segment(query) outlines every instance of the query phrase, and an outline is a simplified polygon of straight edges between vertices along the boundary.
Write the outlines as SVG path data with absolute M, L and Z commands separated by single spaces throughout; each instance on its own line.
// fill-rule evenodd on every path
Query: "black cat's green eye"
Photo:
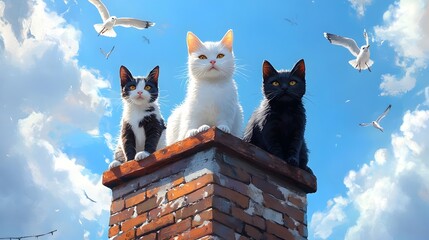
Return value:
M 147 85 L 143 88 L 147 91 L 149 91 L 151 88 L 151 86 Z
M 208 58 L 204 55 L 200 55 L 198 58 L 202 60 L 206 59 Z
M 225 55 L 221 53 L 217 55 L 218 60 L 219 59 L 224 57 Z
M 292 86 L 296 85 L 296 81 L 293 80 L 289 82 L 289 85 Z
M 132 85 L 130 86 L 129 87 L 130 90 L 135 90 L 136 88 L 136 86 L 134 85 Z
M 273 81 L 272 84 L 272 85 L 277 87 L 278 86 L 281 84 L 277 81 Z

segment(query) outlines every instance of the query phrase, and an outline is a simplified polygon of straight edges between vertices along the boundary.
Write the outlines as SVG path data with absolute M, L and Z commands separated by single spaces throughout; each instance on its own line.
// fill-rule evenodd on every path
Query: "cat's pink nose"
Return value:
M 210 62 L 213 66 L 216 62 L 215 60 L 211 60 Z
M 136 92 L 139 94 L 137 95 L 142 95 L 143 92 L 141 91 Z

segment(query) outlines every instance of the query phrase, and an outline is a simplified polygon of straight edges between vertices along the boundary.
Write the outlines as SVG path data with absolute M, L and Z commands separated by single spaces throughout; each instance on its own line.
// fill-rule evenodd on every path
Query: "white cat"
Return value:
M 182 104 L 175 108 L 168 120 L 166 134 L 166 144 L 170 145 L 178 141 L 206 130 L 213 126 L 217 127 L 223 131 L 241 138 L 241 128 L 243 120 L 243 115 L 242 108 L 239 102 L 236 84 L 232 77 L 235 69 L 235 61 L 232 48 L 233 40 L 233 31 L 229 29 L 220 42 L 201 42 L 199 38 L 191 32 L 187 32 L 188 60 L 188 72 L 189 78 L 186 96 Z

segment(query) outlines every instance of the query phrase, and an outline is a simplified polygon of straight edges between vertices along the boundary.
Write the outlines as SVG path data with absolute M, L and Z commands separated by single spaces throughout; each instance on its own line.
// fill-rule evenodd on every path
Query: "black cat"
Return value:
M 312 170 L 307 166 L 308 160 L 308 151 L 304 137 L 306 118 L 305 110 L 302 99 L 306 91 L 305 68 L 304 59 L 300 59 L 295 65 L 291 71 L 282 70 L 278 71 L 267 61 L 263 61 L 263 88 L 264 98 L 259 106 L 252 115 L 246 127 L 243 140 L 249 142 L 282 159 L 294 166 L 298 166 L 312 174 Z

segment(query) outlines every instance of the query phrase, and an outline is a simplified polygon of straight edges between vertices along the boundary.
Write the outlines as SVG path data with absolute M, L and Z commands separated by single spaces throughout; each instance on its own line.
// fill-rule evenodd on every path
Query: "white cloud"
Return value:
M 366 6 L 371 4 L 372 0 L 349 0 L 349 1 L 354 9 L 355 9 L 359 17 L 361 17 L 365 15 Z
M 414 88 L 416 84 L 415 74 L 420 70 L 426 67 L 426 63 L 429 56 L 429 0 L 401 0 L 390 5 L 388 9 L 383 15 L 384 25 L 373 27 L 378 41 L 388 41 L 390 46 L 393 48 L 397 55 L 396 66 L 400 67 L 403 71 L 403 76 L 399 77 L 388 73 L 382 75 L 382 82 L 379 87 L 382 91 L 381 95 L 399 95 L 407 92 Z
M 392 134 L 391 151 L 386 148 L 377 150 L 374 155 L 374 160 L 364 165 L 357 171 L 351 170 L 345 178 L 344 183 L 348 190 L 346 196 L 336 197 L 328 202 L 328 206 L 324 212 L 319 211 L 314 213 L 309 226 L 314 238 L 329 239 L 335 227 L 345 224 L 345 219 L 353 224 L 347 230 L 345 239 L 425 239 L 429 233 L 425 220 L 429 214 L 429 161 L 429 144 L 427 140 L 429 133 L 429 110 L 417 110 L 405 112 L 399 133 Z M 342 198 L 344 204 L 340 204 L 335 199 Z M 357 210 L 358 215 L 354 218 Z
M 59 238 L 81 239 L 83 235 L 97 237 L 99 232 L 104 232 L 109 214 L 110 198 L 110 191 L 101 184 L 101 175 L 93 172 L 83 165 L 84 160 L 71 157 L 62 150 L 61 140 L 70 130 L 84 134 L 99 132 L 98 125 L 101 117 L 109 114 L 110 102 L 100 94 L 99 89 L 110 88 L 109 82 L 101 77 L 96 70 L 80 67 L 76 58 L 79 48 L 80 31 L 67 23 L 64 19 L 54 12 L 49 11 L 42 0 L 22 1 L 0 1 L 0 71 L 2 75 L 0 90 L 1 109 L 0 122 L 0 130 L 4 136 L 0 142 L 0 158 L 8 158 L 0 166 L 0 188 L 3 192 L 0 196 L 0 204 L 2 235 L 18 235 L 22 233 L 39 233 L 41 229 L 58 230 L 55 235 Z M 83 189 L 98 203 L 94 204 L 84 197 Z

